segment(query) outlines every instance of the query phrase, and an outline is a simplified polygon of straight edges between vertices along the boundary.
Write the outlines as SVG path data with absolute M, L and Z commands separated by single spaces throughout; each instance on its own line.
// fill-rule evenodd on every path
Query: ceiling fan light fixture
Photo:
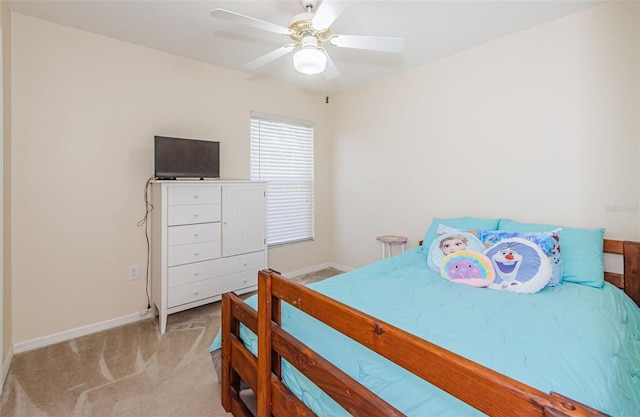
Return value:
M 300 73 L 309 75 L 318 74 L 326 71 L 327 80 L 337 78 L 340 74 L 328 51 L 319 45 L 326 43 L 335 47 L 387 52 L 399 52 L 404 47 L 404 39 L 378 36 L 346 35 L 334 34 L 330 27 L 342 12 L 349 2 L 342 0 L 299 0 L 306 12 L 295 14 L 286 27 L 223 9 L 215 9 L 210 12 L 212 16 L 221 19 L 270 32 L 288 36 L 294 42 L 280 47 L 243 65 L 245 69 L 253 71 L 292 52 L 294 67 Z
M 309 75 L 317 74 L 323 72 L 326 66 L 327 60 L 325 53 L 320 48 L 314 47 L 303 47 L 294 54 L 293 60 L 295 69 L 301 73 Z

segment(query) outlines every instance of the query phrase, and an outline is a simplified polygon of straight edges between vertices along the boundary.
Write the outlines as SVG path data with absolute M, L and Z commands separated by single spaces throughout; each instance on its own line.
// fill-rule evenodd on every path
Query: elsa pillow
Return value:
M 480 253 L 484 253 L 485 247 L 479 239 L 474 231 L 465 231 L 439 224 L 436 237 L 430 245 L 427 260 L 428 267 L 434 271 L 441 272 L 441 267 L 446 256 L 462 250 Z

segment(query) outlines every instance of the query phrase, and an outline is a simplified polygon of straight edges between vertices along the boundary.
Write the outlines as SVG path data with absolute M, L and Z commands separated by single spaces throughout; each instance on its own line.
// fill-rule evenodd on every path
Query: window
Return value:
M 314 239 L 314 149 L 313 145 L 314 133 L 313 125 L 309 122 L 288 119 L 252 112 L 251 117 L 251 180 L 267 181 L 267 242 L 269 246 L 274 246 Z

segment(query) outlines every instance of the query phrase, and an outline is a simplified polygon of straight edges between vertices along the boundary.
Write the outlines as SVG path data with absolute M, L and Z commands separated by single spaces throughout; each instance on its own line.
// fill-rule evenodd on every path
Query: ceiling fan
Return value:
M 396 37 L 349 35 L 333 34 L 330 29 L 331 25 L 339 16 L 349 3 L 344 0 L 322 0 L 317 9 L 318 0 L 299 0 L 306 11 L 292 17 L 287 27 L 265 21 L 223 9 L 217 8 L 211 11 L 212 16 L 218 18 L 271 32 L 288 36 L 294 42 L 285 45 L 251 61 L 243 65 L 245 69 L 256 70 L 273 61 L 295 51 L 293 58 L 294 67 L 298 72 L 311 75 L 326 71 L 326 77 L 330 79 L 337 78 L 340 74 L 335 64 L 323 45 L 330 45 L 335 47 L 361 49 L 386 52 L 400 52 L 404 46 L 404 39 Z

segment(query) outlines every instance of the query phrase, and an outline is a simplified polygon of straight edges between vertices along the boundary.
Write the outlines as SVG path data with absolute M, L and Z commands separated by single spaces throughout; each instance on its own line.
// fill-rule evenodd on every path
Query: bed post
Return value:
M 280 298 L 272 296 L 271 290 L 270 294 L 272 302 L 272 312 L 271 316 L 272 320 L 276 323 L 278 327 L 281 327 L 281 302 Z M 281 363 L 282 365 L 281 357 L 279 353 L 272 349 L 272 355 L 271 368 L 272 372 L 276 375 L 278 379 L 281 379 Z M 276 271 L 269 270 L 270 281 L 271 281 L 272 273 Z M 280 274 L 276 272 L 278 275 Z
M 261 270 L 258 275 L 258 309 L 261 313 L 258 316 L 258 361 L 257 384 L 258 388 L 257 397 L 257 417 L 270 417 L 272 414 L 271 365 L 272 361 L 271 356 L 271 320 L 272 309 L 271 282 L 271 276 L 267 271 Z
M 624 241 L 623 245 L 624 261 L 624 291 L 640 307 L 640 242 Z
M 231 350 L 230 337 L 223 337 L 222 342 L 221 371 L 221 403 L 223 407 L 227 412 L 231 412 L 230 378 L 231 370 L 231 362 L 229 357 Z M 222 335 L 230 335 L 231 321 L 231 313 L 230 302 L 226 294 L 223 294 L 221 304 L 221 312 L 222 318 L 221 329 Z

